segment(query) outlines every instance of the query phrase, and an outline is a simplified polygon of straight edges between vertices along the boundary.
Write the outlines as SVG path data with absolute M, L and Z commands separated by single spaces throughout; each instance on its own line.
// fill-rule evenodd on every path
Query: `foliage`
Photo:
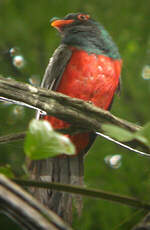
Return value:
M 0 169 L 0 173 L 5 175 L 6 176 L 10 178 L 14 178 L 14 174 L 12 170 L 10 165 L 4 165 L 6 166 L 1 166 Z
M 121 142 L 126 142 L 136 139 L 134 140 L 138 140 L 149 147 L 150 147 L 150 123 L 145 124 L 141 130 L 134 133 L 131 133 L 131 132 L 124 129 L 120 127 L 114 126 L 116 125 L 104 124 L 102 126 L 102 128 L 105 133 L 110 136 Z
M 69 139 L 65 136 L 54 131 L 51 126 L 49 122 L 45 121 L 39 121 L 35 119 L 31 121 L 29 125 L 29 129 L 26 136 L 24 148 L 26 155 L 30 157 L 30 159 L 37 160 L 41 159 L 45 159 L 49 157 L 54 157 L 59 155 L 63 153 L 66 154 L 71 155 L 75 153 L 75 149 L 74 146 Z
M 120 0 L 84 1 L 58 1 L 39 0 L 38 3 L 33 0 L 29 1 L 9 0 L 2 0 L 0 3 L 0 27 L 1 31 L 0 46 L 0 73 L 7 77 L 11 77 L 24 82 L 30 82 L 33 84 L 38 84 L 45 70 L 49 58 L 59 42 L 59 38 L 54 30 L 49 27 L 49 19 L 54 16 L 64 16 L 67 12 L 84 11 L 90 13 L 94 18 L 102 23 L 110 33 L 117 44 L 124 61 L 122 77 L 122 93 L 120 99 L 116 98 L 113 107 L 113 112 L 118 116 L 127 120 L 140 124 L 146 124 L 149 120 L 149 107 L 150 85 L 149 80 L 145 80 L 140 76 L 145 65 L 149 65 L 150 32 L 149 31 L 149 1 L 141 2 L 140 0 L 134 1 L 127 0 L 120 3 Z M 86 158 L 85 169 L 86 174 L 85 177 L 87 187 L 93 187 L 149 200 L 149 160 L 146 158 L 142 158 L 107 141 L 97 137 L 97 140 Z M 142 212 L 135 212 L 135 209 L 111 203 L 86 198 L 84 201 L 84 208 L 83 213 L 80 219 L 76 218 L 76 213 L 74 220 L 74 226 L 80 226 L 80 229 L 129 229 L 144 216 Z M 29 122 L 34 115 L 32 111 L 28 109 L 20 109 L 12 105 L 0 103 L 0 135 L 26 130 Z M 23 146 L 22 142 L 0 146 L 0 162 L 4 164 L 8 163 L 11 164 L 17 175 L 21 174 L 20 166 L 24 163 Z M 122 155 L 122 164 L 120 168 L 114 169 L 104 163 L 104 158 L 108 155 L 113 155 L 117 153 Z M 13 54 L 10 53 L 10 48 L 16 48 L 16 54 L 24 57 L 24 64 L 21 68 L 17 68 L 13 63 Z M 2 228 L 12 229 L 16 230 L 18 226 L 12 226 L 12 222 L 3 216 L 0 216 L 0 221 Z

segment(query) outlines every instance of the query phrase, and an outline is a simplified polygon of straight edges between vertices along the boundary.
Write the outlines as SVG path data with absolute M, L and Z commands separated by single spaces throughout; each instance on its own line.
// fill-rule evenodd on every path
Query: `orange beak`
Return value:
M 51 26 L 59 29 L 64 26 L 70 24 L 74 22 L 74 20 L 69 19 L 71 20 L 67 20 L 59 19 L 61 20 L 57 19 L 59 20 L 54 20 L 51 24 Z

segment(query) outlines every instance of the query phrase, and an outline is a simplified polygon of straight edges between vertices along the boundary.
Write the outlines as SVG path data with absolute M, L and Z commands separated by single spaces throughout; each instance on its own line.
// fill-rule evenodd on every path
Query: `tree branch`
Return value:
M 149 230 L 150 228 L 150 213 L 148 213 L 141 221 L 141 222 L 137 224 L 137 225 L 132 228 L 132 230 Z
M 10 79 L 7 79 L 3 77 L 0 77 L 0 97 L 7 98 L 16 101 L 22 105 L 25 104 L 43 111 L 45 111 L 49 114 L 65 121 L 69 122 L 71 125 L 69 129 L 59 130 L 60 132 L 72 134 L 90 131 L 95 132 L 103 132 L 101 128 L 101 124 L 107 123 L 114 124 L 118 126 L 133 132 L 139 131 L 141 127 L 132 123 L 119 118 L 113 115 L 108 111 L 99 108 L 90 103 L 84 101 L 79 99 L 69 97 L 63 94 L 45 89 L 37 87 Z M 0 143 L 7 143 L 12 141 L 16 141 L 25 137 L 25 133 L 20 133 L 16 134 L 11 134 L 7 136 L 0 137 Z M 149 148 L 142 143 L 138 140 L 135 142 L 145 150 L 143 151 L 149 152 Z
M 24 139 L 24 138 L 26 134 L 26 132 L 19 132 L 21 133 L 11 134 L 3 136 L 0 137 L 0 144 L 3 143 L 7 143 L 20 140 L 23 139 Z
M 108 122 L 124 128 L 129 130 L 133 132 L 138 131 L 141 127 L 132 123 L 116 117 L 109 112 L 99 108 L 89 103 L 79 99 L 69 97 L 60 93 L 41 88 L 36 87 L 20 82 L 10 79 L 6 79 L 0 76 L 0 96 L 7 98 L 25 103 L 38 108 L 42 110 L 47 112 L 47 113 L 72 124 L 82 131 L 88 130 L 93 131 L 100 131 L 100 126 L 101 122 Z
M 13 182 L 1 174 L 0 175 L 0 209 L 5 213 L 9 215 L 17 222 L 22 226 L 25 227 L 30 230 L 34 229 L 43 230 L 71 230 L 71 229 L 67 224 L 63 222 L 61 218 L 56 215 L 55 213 L 50 210 L 46 208 L 36 200 L 29 194 Z

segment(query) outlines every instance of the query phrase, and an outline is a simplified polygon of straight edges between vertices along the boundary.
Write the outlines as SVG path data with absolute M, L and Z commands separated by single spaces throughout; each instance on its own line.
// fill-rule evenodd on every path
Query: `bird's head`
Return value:
M 80 49 L 84 49 L 86 51 L 90 53 L 102 54 L 115 58 L 120 58 L 120 56 L 118 50 L 116 46 L 113 42 L 110 36 L 104 28 L 104 27 L 97 22 L 91 18 L 89 14 L 79 13 L 72 13 L 67 15 L 62 19 L 60 19 L 55 17 L 50 20 L 51 24 L 51 26 L 56 28 L 59 32 L 62 38 L 62 43 L 72 46 L 74 46 Z
M 93 29 L 93 22 L 94 22 L 90 17 L 90 15 L 81 13 L 72 13 L 67 15 L 62 19 L 60 19 L 55 17 L 50 20 L 51 22 L 51 26 L 55 27 L 60 33 L 62 36 L 66 36 L 64 35 L 69 32 L 70 33 L 89 31 L 92 29 Z

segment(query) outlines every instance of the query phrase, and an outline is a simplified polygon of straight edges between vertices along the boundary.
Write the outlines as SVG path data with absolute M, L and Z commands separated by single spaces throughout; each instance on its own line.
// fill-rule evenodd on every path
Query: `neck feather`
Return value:
M 95 27 L 89 28 L 90 29 L 86 28 L 84 31 L 81 27 L 72 28 L 66 32 L 62 38 L 62 43 L 67 44 L 67 45 L 77 47 L 78 49 L 82 49 L 89 53 L 101 54 L 115 59 L 119 59 L 121 58 L 117 47 L 114 42 L 113 42 L 111 37 L 108 33 L 102 26 L 95 22 Z

